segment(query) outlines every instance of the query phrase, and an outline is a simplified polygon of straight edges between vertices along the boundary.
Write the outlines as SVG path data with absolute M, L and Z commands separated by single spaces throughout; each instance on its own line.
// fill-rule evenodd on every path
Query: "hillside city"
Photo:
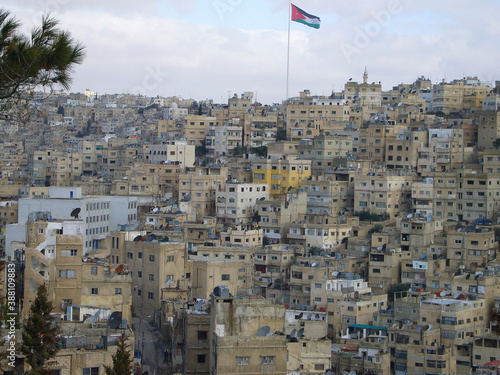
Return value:
M 500 231 L 500 82 L 482 82 L 475 76 L 434 83 L 424 77 L 383 91 L 381 82 L 370 82 L 366 68 L 359 80 L 349 79 L 341 90 L 322 97 L 307 90 L 274 105 L 259 104 L 253 92 L 229 95 L 226 103 L 171 97 L 60 91 L 34 94 L 29 117 L 8 116 L 0 120 L 0 256 L 15 267 L 16 310 L 19 316 L 18 338 L 40 285 L 46 285 L 60 333 L 59 350 L 47 365 L 51 375 L 101 375 L 112 360 L 118 338 L 125 333 L 133 350 L 136 374 L 268 374 L 285 375 L 340 374 L 396 375 L 411 374 L 493 374 L 500 366 L 500 319 L 500 263 L 498 259 Z M 7 370 L 6 359 L 1 359 L 5 375 L 29 370 L 23 354 L 16 352 L 15 367 Z M 6 292 L 7 267 L 1 271 L 2 290 Z M 6 352 L 7 342 L 3 339 L 0 352 Z

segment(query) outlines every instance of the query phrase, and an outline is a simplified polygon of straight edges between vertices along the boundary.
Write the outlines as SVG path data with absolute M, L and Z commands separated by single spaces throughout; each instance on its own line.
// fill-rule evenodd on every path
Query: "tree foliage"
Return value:
M 31 371 L 26 374 L 35 375 L 43 375 L 47 373 L 45 368 L 44 368 L 46 361 L 54 357 L 58 351 L 57 342 L 58 329 L 54 322 L 54 318 L 50 315 L 53 309 L 52 303 L 48 299 L 48 293 L 46 285 L 44 284 L 39 287 L 34 301 L 30 308 L 29 316 L 23 327 L 22 336 L 22 343 L 20 347 L 20 352 L 26 356 L 26 361 L 31 367 Z
M 496 335 L 500 336 L 500 308 L 493 308 L 491 312 L 491 324 L 492 330 Z
M 133 375 L 133 358 L 131 354 L 130 345 L 127 340 L 129 338 L 123 333 L 117 344 L 117 349 L 116 353 L 112 357 L 112 366 L 105 366 L 105 375 Z
M 72 73 L 76 65 L 82 63 L 85 55 L 83 45 L 74 41 L 69 32 L 60 30 L 58 26 L 59 22 L 49 15 L 43 15 L 41 25 L 33 29 L 30 35 L 25 35 L 19 32 L 21 25 L 7 10 L 0 8 L 0 110 L 5 117 L 12 108 L 20 106 L 28 107 L 28 103 L 32 97 L 34 90 L 43 88 L 52 90 L 55 85 L 59 85 L 66 89 L 70 86 Z
M 497 138 L 493 143 L 493 147 L 497 149 L 499 149 L 500 147 L 500 138 Z

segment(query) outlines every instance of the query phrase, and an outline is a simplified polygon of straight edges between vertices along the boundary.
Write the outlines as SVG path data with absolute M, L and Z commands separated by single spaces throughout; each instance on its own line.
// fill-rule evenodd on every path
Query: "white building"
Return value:
M 119 196 L 82 196 L 82 189 L 78 187 L 50 187 L 48 196 L 41 198 L 27 198 L 19 199 L 18 210 L 18 223 L 7 225 L 6 232 L 6 255 L 11 257 L 12 241 L 26 242 L 26 236 L 25 226 L 28 221 L 35 220 L 39 217 L 62 220 L 69 219 L 81 219 L 84 223 L 83 243 L 85 253 L 100 246 L 100 242 L 106 238 L 110 231 L 116 230 L 123 225 L 134 225 L 137 221 L 137 197 Z
M 152 164 L 158 164 L 166 162 L 174 163 L 178 162 L 184 167 L 190 167 L 194 166 L 195 160 L 195 145 L 188 145 L 186 141 L 167 141 L 160 144 L 155 144 L 146 146 L 148 149 L 148 161 Z
M 247 223 L 253 213 L 257 201 L 261 200 L 265 200 L 269 198 L 269 192 L 266 184 L 248 183 L 250 184 L 230 183 L 219 185 L 216 198 L 216 215 L 219 223 L 234 224 Z

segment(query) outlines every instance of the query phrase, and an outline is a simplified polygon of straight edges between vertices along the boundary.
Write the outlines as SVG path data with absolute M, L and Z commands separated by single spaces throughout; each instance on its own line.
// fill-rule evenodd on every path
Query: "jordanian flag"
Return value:
M 307 13 L 301 9 L 292 4 L 291 5 L 292 9 L 292 13 L 291 20 L 294 21 L 302 23 L 310 27 L 312 27 L 318 29 L 320 28 L 320 18 L 316 16 Z

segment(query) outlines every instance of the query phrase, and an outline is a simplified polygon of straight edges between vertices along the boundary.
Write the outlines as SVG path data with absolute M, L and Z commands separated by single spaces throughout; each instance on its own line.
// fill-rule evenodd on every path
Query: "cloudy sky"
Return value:
M 118 0 L 4 0 L 2 5 L 21 21 L 26 32 L 39 23 L 43 12 L 51 12 L 72 35 L 86 46 L 86 59 L 74 72 L 72 92 L 90 90 L 102 93 L 138 93 L 150 96 L 179 96 L 198 100 L 212 99 L 216 102 L 226 102 L 228 95 L 254 91 L 259 101 L 265 104 L 281 102 L 286 96 L 288 0 L 144 0 L 137 2 Z M 293 4 L 321 18 L 321 28 L 317 30 L 292 21 L 291 27 L 289 96 L 295 96 L 305 88 L 316 94 L 329 94 L 332 90 L 340 91 L 347 80 L 361 81 L 364 67 L 368 67 L 369 81 L 381 81 L 384 91 L 401 82 L 409 83 L 422 75 L 436 81 L 475 76 L 489 82 L 500 79 L 498 74 L 500 23 L 496 21 L 500 10 L 500 0 L 484 0 L 475 3 L 468 0 L 365 0 L 343 1 L 321 0 L 293 0 Z

